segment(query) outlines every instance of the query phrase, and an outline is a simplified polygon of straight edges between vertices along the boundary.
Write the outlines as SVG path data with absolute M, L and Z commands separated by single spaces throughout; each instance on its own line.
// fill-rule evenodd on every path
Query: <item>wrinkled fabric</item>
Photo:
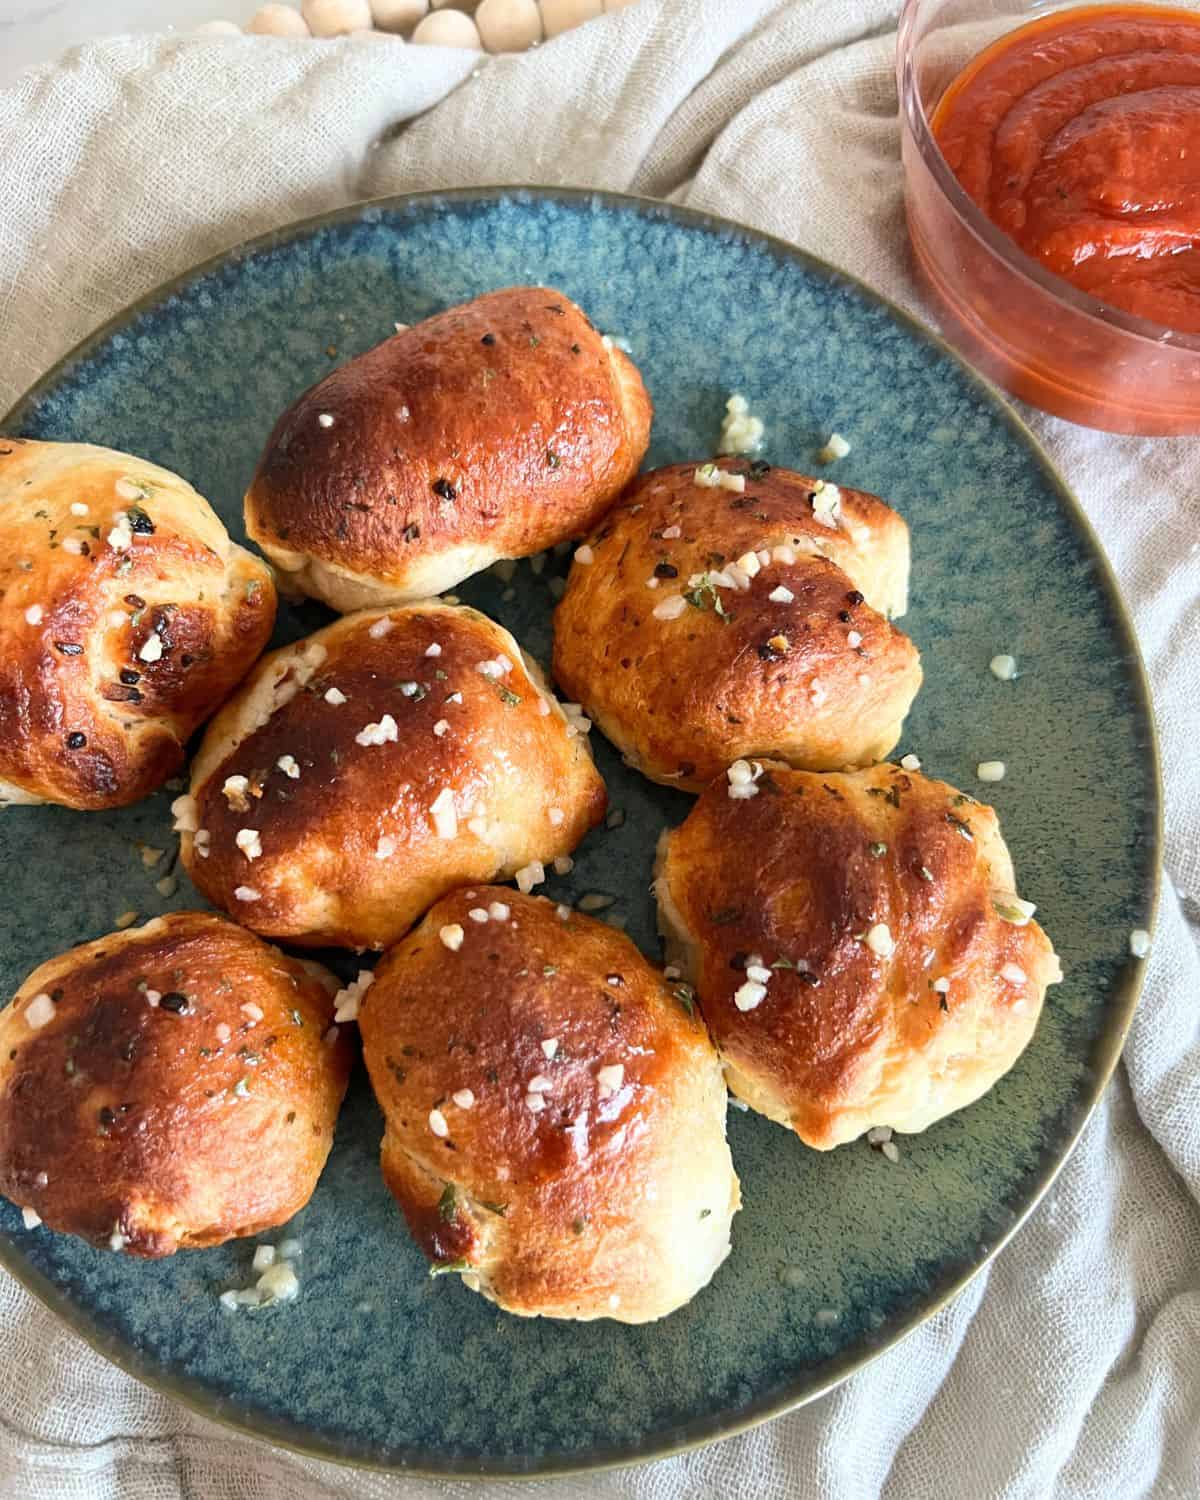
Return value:
M 747 222 L 834 260 L 929 320 L 934 314 L 912 279 L 904 228 L 893 61 L 896 5 L 888 0 L 646 0 L 521 57 L 491 59 L 365 37 L 320 44 L 250 39 L 121 38 L 77 49 L 0 93 L 0 409 L 85 333 L 154 285 L 242 238 L 366 196 L 425 188 L 495 183 L 581 184 L 651 194 Z M 1023 1497 L 1196 1496 L 1200 1487 L 1200 778 L 1193 769 L 1200 729 L 1200 440 L 1137 440 L 1090 432 L 1034 413 L 1028 418 L 1078 493 L 1119 575 L 1153 683 L 1167 792 L 1166 879 L 1146 988 L 1119 1072 L 1055 1187 L 1011 1246 L 942 1311 L 829 1397 L 757 1430 L 674 1460 L 537 1487 L 539 1496 L 682 1500 L 686 1497 Z M 10 1278 L 0 1273 L 0 1493 L 44 1500 L 276 1500 L 479 1495 L 480 1486 L 353 1473 L 238 1438 L 138 1384 L 84 1346 Z

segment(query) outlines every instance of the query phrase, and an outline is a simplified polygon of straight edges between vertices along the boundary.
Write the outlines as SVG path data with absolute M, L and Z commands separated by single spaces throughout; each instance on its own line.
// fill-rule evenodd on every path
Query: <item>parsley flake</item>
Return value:
M 684 593 L 683 598 L 693 607 L 700 610 L 710 608 L 726 624 L 734 618 L 734 614 L 726 610 L 716 585 L 712 583 L 709 575 L 705 573 L 695 588 Z
M 432 1278 L 446 1274 L 462 1273 L 471 1270 L 469 1261 L 464 1258 L 460 1258 L 449 1261 L 436 1263 L 430 1266 L 428 1275 Z
M 695 991 L 690 985 L 681 984 L 672 989 L 672 994 L 690 1018 L 695 1018 Z

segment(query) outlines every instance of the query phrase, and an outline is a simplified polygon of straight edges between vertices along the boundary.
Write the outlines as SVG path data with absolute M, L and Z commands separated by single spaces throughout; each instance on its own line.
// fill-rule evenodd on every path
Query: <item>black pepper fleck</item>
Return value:
M 456 500 L 457 496 L 457 491 L 454 485 L 447 479 L 443 477 L 439 477 L 432 482 L 432 490 L 441 499 L 448 502 Z
M 75 750 L 81 749 L 85 747 L 87 743 L 86 735 L 81 732 L 76 731 L 68 734 L 66 738 L 66 744 L 68 749 Z
M 188 1001 L 185 995 L 177 991 L 165 993 L 160 999 L 160 1008 L 176 1014 L 184 1014 L 188 1009 Z

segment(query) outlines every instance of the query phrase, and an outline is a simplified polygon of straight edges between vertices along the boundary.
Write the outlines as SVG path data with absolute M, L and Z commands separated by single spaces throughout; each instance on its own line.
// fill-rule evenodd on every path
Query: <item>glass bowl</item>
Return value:
M 1052 414 L 1108 431 L 1148 435 L 1200 434 L 1200 336 L 1175 331 L 1106 305 L 1043 268 L 994 225 L 960 186 L 933 137 L 929 121 L 944 90 L 970 60 L 999 36 L 1035 18 L 1083 6 L 1039 0 L 905 0 L 899 25 L 897 63 L 907 218 L 916 262 L 940 304 L 945 335 L 986 375 L 1016 396 Z M 1186 4 L 1159 4 L 1156 9 L 1190 9 Z

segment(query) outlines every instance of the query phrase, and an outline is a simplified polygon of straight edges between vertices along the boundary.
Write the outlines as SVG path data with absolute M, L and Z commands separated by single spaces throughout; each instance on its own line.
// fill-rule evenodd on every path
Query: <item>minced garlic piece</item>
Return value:
M 816 521 L 831 529 L 836 529 L 838 522 L 841 495 L 838 486 L 819 480 L 817 480 L 812 499 L 813 516 Z
M 740 454 L 756 452 L 761 447 L 765 429 L 762 421 L 750 413 L 748 403 L 742 395 L 733 393 L 726 403 L 726 415 L 722 422 L 718 452 L 725 454 Z
M 851 450 L 850 445 L 842 435 L 835 431 L 830 436 L 826 443 L 819 451 L 817 456 L 820 463 L 828 463 L 847 456 Z

